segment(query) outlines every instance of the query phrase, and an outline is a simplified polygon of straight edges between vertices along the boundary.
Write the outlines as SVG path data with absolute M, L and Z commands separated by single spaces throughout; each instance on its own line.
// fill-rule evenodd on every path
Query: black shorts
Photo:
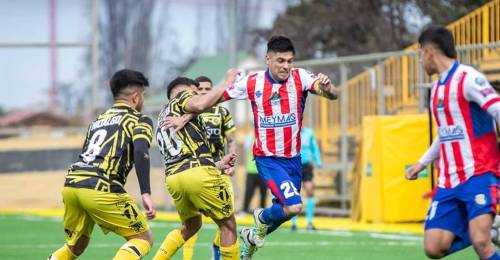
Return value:
M 307 163 L 307 164 L 302 165 L 302 182 L 312 181 L 313 179 L 313 167 L 311 163 Z

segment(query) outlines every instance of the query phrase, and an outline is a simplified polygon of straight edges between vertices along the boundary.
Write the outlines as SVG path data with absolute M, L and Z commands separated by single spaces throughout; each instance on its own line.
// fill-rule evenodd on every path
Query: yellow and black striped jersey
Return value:
M 201 116 L 196 116 L 190 121 L 180 130 L 174 133 L 173 128 L 163 129 L 159 127 L 155 130 L 159 148 L 165 160 L 166 169 L 165 171 L 166 175 L 174 174 L 194 167 L 203 166 L 215 166 L 212 153 L 206 135 L 206 129 Z M 157 121 L 162 122 L 167 116 L 181 116 L 187 113 L 185 110 L 185 106 L 194 95 L 193 91 L 183 91 L 169 101 L 169 102 L 162 110 Z
M 222 106 L 216 105 L 200 115 L 204 122 L 206 128 L 207 134 L 208 139 L 211 147 L 212 153 L 214 156 L 214 161 L 219 161 L 224 157 L 225 153 L 225 148 L 227 141 L 226 136 L 232 133 L 236 130 L 233 119 L 227 108 Z
M 127 177 L 134 164 L 133 152 L 134 152 L 133 142 L 141 138 L 146 140 L 150 144 L 152 140 L 152 133 L 153 127 L 152 120 L 126 104 L 120 103 L 116 103 L 112 107 L 102 114 L 98 116 L 96 120 L 91 123 L 88 129 L 87 134 L 79 160 L 70 166 L 66 177 L 65 186 L 72 187 L 95 189 L 102 191 L 121 193 L 125 192 L 124 187 Z

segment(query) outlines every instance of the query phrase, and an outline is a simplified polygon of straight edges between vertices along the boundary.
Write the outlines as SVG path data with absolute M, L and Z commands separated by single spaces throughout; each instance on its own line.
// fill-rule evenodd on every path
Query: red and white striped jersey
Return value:
M 483 75 L 473 68 L 456 62 L 446 75 L 441 75 L 441 79 L 432 86 L 430 101 L 433 115 L 438 127 L 438 144 L 433 144 L 436 156 L 439 146 L 439 169 L 438 186 L 442 188 L 452 188 L 466 181 L 471 177 L 489 172 L 499 175 L 500 156 L 497 145 L 495 126 L 495 122 L 500 116 L 500 98 Z
M 225 99 L 250 99 L 254 119 L 255 139 L 253 149 L 254 156 L 271 156 L 291 158 L 299 154 L 301 145 L 300 138 L 300 130 L 302 126 L 302 120 L 305 103 L 308 92 L 312 92 L 317 85 L 317 77 L 312 73 L 300 68 L 293 68 L 288 79 L 282 82 L 275 82 L 271 77 L 268 70 L 255 73 L 242 78 L 236 81 L 233 85 L 228 88 L 224 94 Z

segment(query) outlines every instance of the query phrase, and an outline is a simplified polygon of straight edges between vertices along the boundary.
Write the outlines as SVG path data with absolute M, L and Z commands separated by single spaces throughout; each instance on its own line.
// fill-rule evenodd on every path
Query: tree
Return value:
M 448 24 L 471 12 L 473 10 L 491 1 L 487 0 L 441 0 L 437 1 L 419 0 L 415 0 L 415 5 L 419 7 L 422 10 L 423 14 L 428 15 L 431 19 L 433 23 L 444 25 Z
M 335 0 L 312 0 L 302 1 L 299 5 L 289 7 L 286 12 L 277 18 L 272 29 L 260 32 L 261 37 L 267 38 L 273 34 L 283 34 L 289 36 L 294 42 L 298 51 L 297 58 L 302 59 L 323 57 L 335 55 L 341 56 L 403 49 L 416 40 L 418 30 L 412 30 L 407 18 L 411 16 L 422 21 L 427 17 L 433 22 L 446 24 L 469 12 L 487 1 L 478 1 L 460 0 L 456 1 L 446 0 L 427 1 L 423 0 L 353 0 L 349 1 Z
M 128 0 L 120 1 L 106 0 L 102 2 L 101 11 L 99 17 L 99 28 L 100 38 L 99 47 L 100 57 L 99 61 L 102 69 L 104 79 L 109 79 L 116 70 L 123 68 L 128 68 L 137 70 L 149 74 L 152 64 L 151 60 L 152 40 L 152 13 L 154 9 L 156 0 L 144 0 L 140 1 Z

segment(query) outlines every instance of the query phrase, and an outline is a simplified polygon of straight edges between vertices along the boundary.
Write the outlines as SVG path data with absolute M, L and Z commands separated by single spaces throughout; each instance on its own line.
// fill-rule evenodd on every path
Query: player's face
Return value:
M 437 71 L 433 62 L 434 54 L 436 50 L 435 49 L 432 45 L 425 45 L 420 47 L 419 52 L 419 59 L 421 64 L 423 65 L 424 69 L 428 75 L 432 75 L 436 73 L 437 73 Z
M 198 94 L 204 95 L 208 93 L 212 88 L 212 86 L 210 82 L 201 82 L 200 81 L 199 86 L 197 90 Z
M 294 56 L 293 52 L 289 51 L 290 52 L 269 52 L 266 56 L 266 64 L 268 67 L 271 75 L 274 80 L 281 81 L 288 79 L 290 71 L 292 67 L 292 64 L 294 60 Z

